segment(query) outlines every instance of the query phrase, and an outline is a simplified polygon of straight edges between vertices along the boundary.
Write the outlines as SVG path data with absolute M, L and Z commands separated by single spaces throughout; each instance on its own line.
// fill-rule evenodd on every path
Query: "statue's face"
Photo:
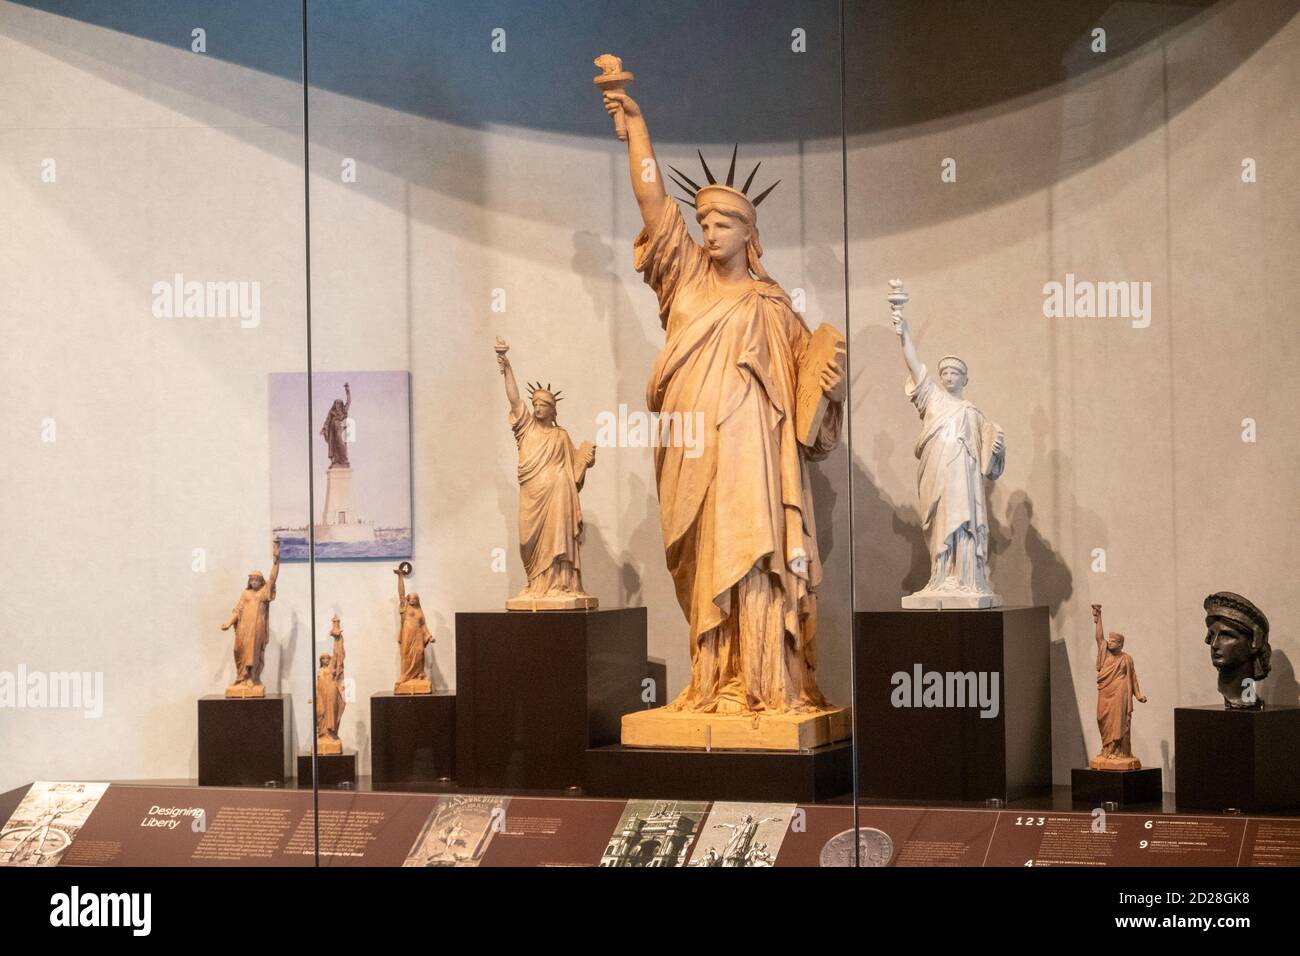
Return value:
M 1106 638 L 1106 645 L 1109 650 L 1113 651 L 1117 651 L 1122 649 L 1124 645 L 1124 637 L 1120 634 L 1113 632 Z
M 960 368 L 954 365 L 949 365 L 940 371 L 939 377 L 942 385 L 949 393 L 955 394 L 960 393 L 966 384 L 967 376 L 961 372 Z
M 258 590 L 264 586 L 265 580 L 261 573 L 256 571 L 249 574 L 247 585 L 248 589 Z
M 331 657 L 328 655 L 320 655 L 320 666 L 324 668 L 328 667 L 331 662 Z
M 743 256 L 750 236 L 750 228 L 741 220 L 713 209 L 700 221 L 705 249 L 712 260 L 718 264 L 729 262 L 738 255 Z
M 408 605 L 419 608 L 420 604 L 420 600 L 418 594 L 414 593 L 410 593 L 408 596 Z
M 544 423 L 549 423 L 555 419 L 555 406 L 547 399 L 539 396 L 534 398 L 532 403 L 534 416 L 537 421 Z
M 1219 618 L 1209 620 L 1205 641 L 1210 646 L 1212 663 L 1218 669 L 1234 669 L 1249 662 L 1253 655 L 1252 641 L 1253 635 L 1229 621 Z

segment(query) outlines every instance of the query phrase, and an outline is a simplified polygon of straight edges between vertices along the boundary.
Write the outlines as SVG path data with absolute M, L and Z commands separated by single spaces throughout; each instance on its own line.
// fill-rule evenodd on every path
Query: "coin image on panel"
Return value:
M 884 832 L 876 828 L 863 827 L 858 830 L 859 865 L 866 867 L 882 867 L 887 865 L 892 858 L 894 849 L 892 839 Z M 820 854 L 820 865 L 824 867 L 850 867 L 854 865 L 853 850 L 853 840 L 854 830 L 850 829 L 837 834 L 827 841 Z

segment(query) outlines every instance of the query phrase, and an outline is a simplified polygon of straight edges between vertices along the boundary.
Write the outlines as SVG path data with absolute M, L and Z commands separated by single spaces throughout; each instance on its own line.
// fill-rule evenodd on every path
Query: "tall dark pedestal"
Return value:
M 456 694 L 448 692 L 425 695 L 399 695 L 386 691 L 371 696 L 371 776 L 374 789 L 417 790 L 455 777 L 455 731 Z
M 639 698 L 647 670 L 646 610 L 642 607 L 579 611 L 510 611 L 460 612 L 456 614 L 456 773 L 460 786 L 530 789 L 562 789 L 586 785 L 586 749 L 619 742 L 621 715 L 644 706 Z
M 1052 782 L 1050 707 L 1050 633 L 1047 607 L 1005 607 L 980 610 L 897 610 L 857 613 L 855 622 L 859 792 L 862 797 L 947 801 L 1009 800 L 1050 790 Z M 979 702 L 980 679 L 990 705 L 985 709 Z M 942 675 L 942 692 L 936 693 L 932 673 Z
M 1300 752 L 1300 706 L 1269 706 L 1256 710 L 1231 710 L 1219 705 L 1175 708 L 1175 798 L 1178 809 L 1205 809 L 1219 811 L 1233 807 L 1244 812 L 1262 812 L 1300 809 L 1300 769 L 1296 768 Z
M 200 698 L 198 702 L 198 781 L 200 786 L 283 786 L 289 769 L 290 739 L 290 695 L 269 694 L 262 698 L 233 699 L 215 695 Z

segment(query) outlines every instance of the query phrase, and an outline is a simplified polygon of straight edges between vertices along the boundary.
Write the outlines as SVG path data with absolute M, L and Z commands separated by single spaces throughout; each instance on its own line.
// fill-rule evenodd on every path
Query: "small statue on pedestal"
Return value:
M 989 551 L 988 507 L 984 479 L 996 480 L 1005 468 L 1005 433 L 962 395 L 969 380 L 966 362 L 954 355 L 943 356 L 938 363 L 938 382 L 931 378 L 919 359 L 901 307 L 909 300 L 900 280 L 891 280 L 890 304 L 893 324 L 910 374 L 904 390 L 923 420 L 917 444 L 919 506 L 932 564 L 931 578 L 922 589 L 902 599 L 903 608 L 987 608 L 1001 606 L 1002 598 L 994 592 L 987 578 Z
M 265 689 L 260 679 L 264 663 L 265 649 L 268 639 L 269 605 L 276 595 L 275 589 L 280 557 L 280 543 L 277 539 L 273 544 L 273 565 L 269 580 L 256 570 L 249 574 L 246 588 L 241 594 L 229 618 L 221 627 L 223 631 L 235 627 L 234 661 L 236 668 L 236 680 L 224 691 L 227 698 L 265 698 Z
M 434 639 L 427 626 L 418 595 L 414 592 L 406 594 L 403 579 L 411 574 L 411 563 L 403 561 L 396 569 L 400 624 L 398 638 L 401 671 L 393 691 L 397 694 L 432 694 L 432 688 L 426 674 L 425 649 Z
M 1268 619 L 1258 607 L 1239 594 L 1223 591 L 1209 595 L 1204 602 L 1207 631 L 1204 642 L 1210 646 L 1212 664 L 1219 670 L 1218 688 L 1228 709 L 1259 709 L 1265 705 L 1258 693 L 1257 683 L 1268 676 L 1271 669 Z
M 1088 763 L 1093 770 L 1139 770 L 1141 763 L 1131 753 L 1131 733 L 1132 699 L 1145 703 L 1148 699 L 1141 693 L 1132 656 L 1123 651 L 1125 636 L 1115 631 L 1106 636 L 1102 625 L 1101 605 L 1092 605 L 1097 651 L 1096 663 L 1098 696 L 1097 719 L 1102 742 L 1101 752 Z
M 580 549 L 583 533 L 583 521 L 579 498 L 587 470 L 595 464 L 595 448 L 589 440 L 576 447 L 556 419 L 556 406 L 563 394 L 538 384 L 530 386 L 531 409 L 522 400 L 507 353 L 508 345 L 498 336 L 495 346 L 499 370 L 504 377 L 510 422 L 518 448 L 518 479 L 520 486 L 519 527 L 520 550 L 528 581 L 520 594 L 505 603 L 508 610 L 588 609 L 597 607 L 598 601 L 584 592 L 581 579 Z
M 320 667 L 316 678 L 315 699 L 317 750 L 318 755 L 341 755 L 343 748 L 339 733 L 342 714 L 345 708 L 345 699 L 343 685 L 345 652 L 339 616 L 333 615 L 331 633 L 334 640 L 332 654 L 320 655 Z

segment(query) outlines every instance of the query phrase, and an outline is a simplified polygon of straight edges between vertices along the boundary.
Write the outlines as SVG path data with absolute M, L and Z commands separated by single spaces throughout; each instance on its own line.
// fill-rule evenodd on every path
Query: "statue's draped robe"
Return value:
M 923 365 L 920 383 L 914 383 L 909 375 L 904 389 L 922 418 L 922 429 L 914 450 L 918 461 L 918 497 L 932 564 L 932 574 L 926 590 L 956 586 L 981 593 L 992 593 L 985 576 L 988 556 L 988 512 L 984 478 L 995 479 L 1001 475 L 1006 455 L 993 452 L 998 430 L 970 401 L 956 398 L 931 378 Z
M 269 603 L 275 598 L 275 585 L 266 581 L 260 589 L 246 588 L 242 593 L 234 610 L 236 617 L 234 655 L 237 676 L 237 680 L 247 677 L 255 684 L 259 682 L 263 667 L 265 649 L 268 639 Z
M 1102 754 L 1109 756 L 1130 756 L 1129 736 L 1133 706 L 1135 672 L 1133 660 L 1127 653 L 1106 653 L 1097 675 L 1098 700 L 1097 705 L 1097 719 L 1102 742 Z
M 398 640 L 400 671 L 398 683 L 426 679 L 425 662 L 425 653 L 427 625 L 421 608 L 405 603 L 400 610 L 401 623 Z
M 690 625 L 692 680 L 670 708 L 701 712 L 810 711 L 827 705 L 815 682 L 816 590 L 822 575 L 806 461 L 825 457 L 837 443 L 843 406 L 831 402 L 812 448 L 801 447 L 795 436 L 797 364 L 812 335 L 776 282 L 755 280 L 738 291 L 721 288 L 705 250 L 693 241 L 676 203 L 668 199 L 653 230 L 643 229 L 634 244 L 634 264 L 657 295 L 667 340 L 647 383 L 647 404 L 666 428 L 654 455 L 666 560 L 682 610 Z M 678 423 L 699 413 L 703 422 L 700 446 L 687 448 Z M 803 558 L 807 565 L 792 571 L 790 562 Z
M 320 667 L 317 674 L 315 699 L 317 731 L 318 736 L 332 738 L 337 737 L 344 705 L 343 688 L 333 664 Z
M 349 467 L 349 460 L 346 439 L 346 427 L 347 413 L 345 409 L 331 407 L 321 431 L 327 444 L 327 454 L 332 466 Z
M 577 452 L 565 430 L 557 425 L 547 426 L 540 423 L 525 405 L 516 413 L 511 411 L 509 419 L 518 447 L 518 477 L 520 492 L 518 527 L 521 553 L 527 576 L 526 594 L 540 596 L 555 592 L 582 593 L 580 574 L 580 544 L 583 526 L 579 495 Z

